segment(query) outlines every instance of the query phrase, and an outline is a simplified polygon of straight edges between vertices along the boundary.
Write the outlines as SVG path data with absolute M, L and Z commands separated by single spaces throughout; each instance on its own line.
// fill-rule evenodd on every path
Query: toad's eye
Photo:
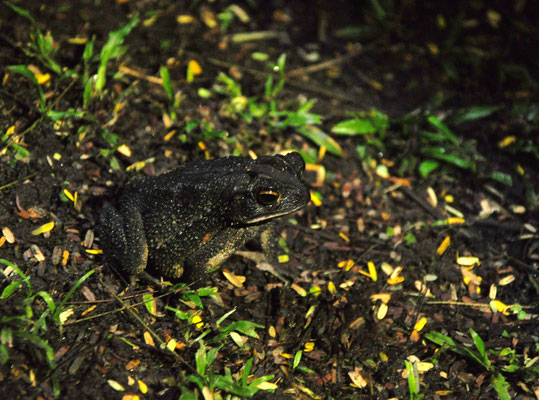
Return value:
M 273 190 L 269 189 L 260 189 L 256 194 L 256 201 L 260 204 L 264 206 L 274 205 L 278 202 L 280 198 L 280 194 L 277 192 Z

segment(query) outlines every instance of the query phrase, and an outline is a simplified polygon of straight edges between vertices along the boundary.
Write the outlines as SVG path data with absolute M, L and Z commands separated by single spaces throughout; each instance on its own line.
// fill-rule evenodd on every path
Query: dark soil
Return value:
M 95 270 L 65 304 L 73 313 L 60 329 L 49 316 L 37 333 L 54 351 L 55 368 L 50 368 L 42 348 L 25 337 L 5 337 L 28 294 L 26 285 L 0 301 L 2 341 L 10 351 L 0 370 L 0 399 L 53 398 L 53 380 L 58 380 L 62 399 L 105 399 L 137 394 L 141 398 L 176 399 L 184 387 L 196 388 L 184 378 L 195 371 L 196 338 L 208 329 L 207 341 L 219 334 L 218 319 L 235 309 L 223 324 L 244 320 L 263 325 L 241 348 L 227 337 L 214 364 L 215 373 L 237 373 L 254 356 L 253 376 L 274 375 L 275 394 L 259 391 L 255 398 L 405 399 L 410 395 L 404 360 L 432 363 L 432 368 L 418 375 L 424 398 L 465 399 L 496 398 L 489 371 L 459 353 L 443 351 L 423 335 L 434 330 L 471 346 L 470 327 L 478 333 L 489 350 L 511 349 L 520 370 L 504 373 L 512 398 L 533 399 L 539 395 L 537 376 L 522 367 L 538 357 L 538 209 L 537 133 L 531 120 L 515 117 L 518 106 L 538 110 L 537 83 L 538 13 L 531 2 L 522 2 L 522 9 L 505 2 L 423 7 L 422 2 L 388 2 L 386 20 L 376 20 L 372 7 L 342 0 L 330 2 L 241 2 L 251 21 L 242 24 L 237 17 L 225 33 L 204 23 L 202 14 L 218 15 L 228 3 L 144 1 L 13 2 L 29 11 L 43 33 L 50 31 L 59 49 L 55 61 L 82 74 L 81 59 L 84 46 L 69 39 L 94 37 L 99 50 L 110 32 L 124 26 L 136 11 L 143 21 L 126 38 L 127 53 L 111 63 L 105 93 L 91 100 L 86 118 L 66 118 L 61 125 L 42 115 L 35 86 L 22 76 L 8 71 L 7 65 L 36 65 L 43 73 L 50 72 L 26 52 L 31 23 L 4 4 L 0 5 L 0 64 L 4 81 L 0 89 L 0 128 L 3 135 L 11 126 L 29 155 L 18 158 L 12 147 L 0 148 L 0 228 L 4 229 L 0 258 L 16 264 L 30 279 L 32 293 L 47 291 L 58 305 L 84 273 Z M 267 53 L 273 61 L 286 52 L 288 79 L 279 99 L 284 104 L 306 97 L 317 100 L 313 112 L 324 116 L 322 128 L 327 132 L 350 111 L 378 109 L 397 119 L 412 111 L 438 110 L 441 114 L 474 105 L 502 105 L 501 110 L 484 119 L 464 125 L 457 132 L 484 156 L 475 173 L 455 168 L 440 169 L 425 179 L 409 173 L 400 180 L 392 167 L 410 153 L 414 143 L 402 145 L 401 132 L 390 127 L 387 148 L 377 159 L 389 165 L 391 177 L 383 179 L 355 153 L 362 136 L 338 138 L 348 158 L 327 154 L 319 163 L 328 171 L 322 183 L 308 170 L 307 179 L 323 200 L 280 222 L 281 234 L 286 241 L 290 258 L 281 268 L 294 285 L 287 285 L 237 254 L 221 267 L 246 278 L 243 288 L 234 287 L 218 270 L 207 284 L 218 288 L 218 298 L 204 298 L 202 311 L 177 292 L 136 283 L 103 264 L 100 248 L 99 237 L 92 237 L 100 206 L 133 176 L 158 174 L 192 160 L 236 154 L 272 154 L 289 148 L 307 152 L 317 146 L 294 130 L 270 132 L 262 125 L 231 117 L 223 109 L 224 96 L 199 97 L 199 87 L 211 89 L 221 71 L 240 81 L 245 96 L 262 96 L 268 69 L 250 57 L 254 51 Z M 55 75 L 43 89 L 54 110 L 83 109 L 83 87 L 79 80 Z M 155 83 L 161 65 L 167 65 L 175 88 L 183 94 L 176 121 L 165 118 L 171 104 L 161 84 Z M 278 31 L 278 38 L 234 44 L 231 34 L 254 31 Z M 210 124 L 215 131 L 228 131 L 228 138 L 209 137 L 199 127 L 181 137 L 190 121 Z M 166 305 L 190 313 L 200 311 L 202 329 L 179 318 Z M 105 154 L 111 147 L 105 132 L 117 135 L 118 143 L 127 145 L 132 154 Z M 435 221 L 453 217 L 447 205 L 465 214 L 465 224 L 433 226 Z M 177 340 L 175 354 L 146 339 L 149 328 L 165 342 Z M 523 314 L 492 312 L 492 300 L 522 307 Z M 203 72 L 188 83 L 184 74 L 189 60 L 198 60 Z M 30 304 L 35 315 L 25 317 L 35 322 L 48 306 L 39 295 Z M 489 179 L 491 171 L 501 171 L 513 177 L 510 187 Z M 481 262 L 469 271 L 455 261 L 462 256 L 478 257 Z M 2 289 L 20 278 L 3 264 Z M 402 282 L 383 273 L 383 262 L 401 270 Z M 145 293 L 157 298 L 154 316 L 141 303 Z M 506 136 L 515 136 L 517 145 L 507 148 L 497 145 Z M 495 10 L 502 19 L 497 27 L 488 21 L 487 12 Z M 54 220 L 51 232 L 35 235 L 33 230 Z M 194 23 L 179 25 L 177 15 L 194 15 Z M 491 361 L 499 371 L 508 361 L 490 354 Z M 445 237 L 452 239 L 449 248 L 441 255 L 436 252 Z M 312 64 L 302 54 L 315 50 L 321 57 Z M 365 275 L 370 261 L 376 266 L 377 280 Z M 294 354 L 305 349 L 298 368 L 293 368 Z M 307 67 L 330 60 L 336 63 L 310 71 Z M 428 202 L 429 187 L 437 194 L 438 204 Z M 348 36 L 343 28 L 352 26 L 364 29 Z M 139 161 L 147 161 L 141 170 L 125 168 Z M 424 328 L 413 331 L 421 317 L 428 319 Z M 361 388 L 351 376 L 361 376 L 367 384 Z M 445 16 L 446 30 L 439 28 L 439 15 Z M 341 267 L 348 259 L 354 261 L 350 269 Z M 76 205 L 64 192 L 77 195 Z M 169 141 L 164 137 L 175 129 L 177 133 Z M 496 209 L 483 217 L 486 206 Z M 319 296 L 308 291 L 319 287 Z M 313 341 L 312 352 L 304 346 Z M 147 385 L 146 394 L 137 381 Z

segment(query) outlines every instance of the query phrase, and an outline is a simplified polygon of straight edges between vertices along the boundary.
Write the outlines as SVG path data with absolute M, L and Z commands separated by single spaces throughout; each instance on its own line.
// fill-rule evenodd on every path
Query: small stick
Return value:
M 308 74 L 329 68 L 335 65 L 342 64 L 342 63 L 351 59 L 360 54 L 361 53 L 358 51 L 352 53 L 329 60 L 316 64 L 307 67 L 303 67 L 292 70 L 285 74 L 286 77 L 290 77 L 304 74 Z

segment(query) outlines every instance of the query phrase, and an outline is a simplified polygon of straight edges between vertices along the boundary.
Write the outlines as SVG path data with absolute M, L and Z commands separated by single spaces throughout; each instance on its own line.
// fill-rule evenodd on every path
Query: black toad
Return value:
M 309 190 L 302 176 L 306 165 L 299 153 L 293 152 L 285 155 L 264 156 L 255 160 L 239 157 L 230 157 L 214 160 L 195 161 L 158 176 L 138 178 L 125 186 L 117 208 L 106 204 L 100 216 L 100 235 L 107 262 L 112 263 L 131 275 L 139 274 L 149 267 L 167 277 L 203 282 L 206 273 L 220 264 L 248 240 L 259 237 L 265 254 L 274 260 L 276 240 L 274 236 L 271 222 L 276 218 L 304 208 L 310 200 Z

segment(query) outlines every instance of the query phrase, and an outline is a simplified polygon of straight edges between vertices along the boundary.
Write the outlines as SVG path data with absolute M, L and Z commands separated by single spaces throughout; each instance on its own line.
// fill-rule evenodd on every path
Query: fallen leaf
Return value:
M 359 388 L 363 388 L 367 386 L 368 382 L 366 378 L 364 377 L 362 373 L 362 369 L 358 367 L 354 367 L 356 368 L 352 371 L 348 372 L 348 375 L 352 381 L 355 386 Z
M 114 390 L 119 391 L 125 391 L 124 387 L 121 384 L 114 380 L 107 380 L 107 382 Z
M 32 231 L 32 235 L 37 235 L 51 231 L 54 227 L 55 225 L 54 220 L 43 225 Z
M 246 277 L 237 275 L 226 269 L 223 269 L 222 272 L 226 279 L 235 286 L 239 288 L 243 287 L 244 282 L 246 281 Z

